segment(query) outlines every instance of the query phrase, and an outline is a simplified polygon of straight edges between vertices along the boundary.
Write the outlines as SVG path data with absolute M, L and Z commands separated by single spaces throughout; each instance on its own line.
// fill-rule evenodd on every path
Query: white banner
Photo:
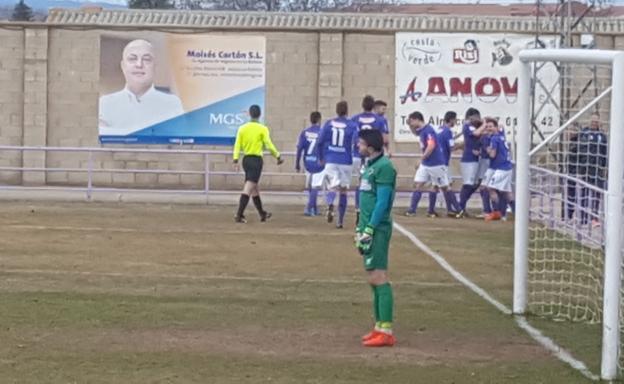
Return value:
M 418 139 L 411 133 L 407 125 L 407 116 L 414 111 L 420 111 L 433 126 L 442 125 L 444 114 L 449 110 L 457 113 L 460 124 L 467 109 L 471 107 L 478 109 L 482 115 L 498 118 L 511 139 L 516 129 L 518 119 L 517 102 L 519 63 L 518 54 L 521 49 L 534 48 L 536 38 L 526 35 L 489 34 L 396 33 L 396 80 L 394 137 L 396 142 L 414 142 Z M 549 62 L 537 71 L 542 86 L 536 86 L 536 96 L 542 100 L 547 99 L 546 94 L 557 95 L 537 113 L 535 121 L 543 133 L 553 132 L 559 125 L 559 115 L 555 106 L 559 103 L 558 74 L 553 64 Z M 457 134 L 461 131 L 457 126 L 453 132 Z

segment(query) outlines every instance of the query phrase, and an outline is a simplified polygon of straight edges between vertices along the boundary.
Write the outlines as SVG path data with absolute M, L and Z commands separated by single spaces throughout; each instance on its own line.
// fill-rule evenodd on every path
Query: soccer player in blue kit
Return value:
M 474 192 L 478 190 L 480 181 L 485 175 L 487 168 L 487 163 L 483 162 L 480 163 L 481 146 L 480 137 L 486 129 L 481 120 L 480 112 L 474 108 L 469 108 L 466 112 L 462 133 L 464 137 L 464 147 L 460 165 L 463 182 L 462 188 L 460 192 L 460 211 L 457 216 L 459 218 L 466 216 L 466 204 Z
M 324 179 L 323 171 L 324 167 L 320 163 L 318 157 L 318 150 L 317 146 L 320 130 L 321 114 L 318 112 L 311 112 L 310 119 L 311 126 L 303 130 L 299 136 L 297 148 L 295 171 L 301 172 L 301 159 L 303 157 L 306 174 L 306 188 L 308 191 L 308 201 L 304 213 L 305 216 L 314 216 L 318 215 L 317 200 L 319 190 L 322 188 Z
M 487 186 L 489 180 L 493 173 L 493 170 L 490 166 L 491 160 L 488 151 L 491 141 L 493 135 L 499 132 L 493 133 L 486 127 L 484 122 L 485 131 L 481 134 L 480 139 L 481 152 L 479 160 L 479 172 L 483 174 L 479 183 L 479 192 L 482 202 L 483 210 L 482 216 L 477 218 L 485 218 L 492 213 L 491 194 L 489 189 Z M 485 173 L 481 170 L 485 168 Z
M 384 138 L 384 146 L 387 146 L 388 126 L 386 119 L 383 116 L 373 112 L 375 105 L 375 100 L 371 95 L 366 95 L 362 101 L 362 106 L 363 112 L 352 117 L 352 120 L 356 123 L 358 132 L 362 130 L 377 130 L 381 132 Z M 354 147 L 353 158 L 353 171 L 359 175 L 361 168 L 361 158 L 358 150 Z M 360 191 L 358 186 L 355 191 L 356 224 L 359 217 L 359 205 Z
M 354 146 L 358 139 L 357 132 L 357 126 L 352 120 L 348 118 L 348 105 L 346 101 L 339 101 L 336 106 L 337 117 L 331 119 L 326 122 L 320 132 L 318 145 L 319 153 L 319 159 L 322 165 L 325 165 L 325 177 L 328 181 L 328 189 L 331 191 L 339 190 L 338 219 L 336 223 L 336 228 L 342 228 L 347 206 L 347 192 L 351 183 L 353 158 L 352 154 Z M 328 205 L 327 218 L 328 222 L 333 222 L 334 216 L 334 206 L 335 194 L 331 194 L 327 201 Z
M 437 134 L 439 144 L 442 150 L 447 168 L 449 184 L 453 183 L 450 176 L 450 170 L 449 168 L 451 155 L 454 148 L 454 136 L 452 130 L 456 123 L 457 115 L 454 111 L 447 111 L 444 116 L 444 121 Z M 448 214 L 453 217 L 460 211 L 459 204 L 453 191 L 450 189 L 445 193 L 449 196 L 446 198 Z M 430 192 L 429 197 L 430 201 L 433 200 L 433 204 L 435 207 L 435 202 L 437 198 L 437 192 Z
M 512 178 L 513 165 L 511 158 L 509 148 L 504 136 L 500 133 L 497 121 L 491 118 L 485 118 L 485 129 L 490 133 L 491 137 L 487 150 L 490 160 L 491 175 L 487 181 L 487 186 L 490 190 L 490 196 L 494 204 L 493 211 L 485 217 L 486 221 L 497 220 L 501 219 L 506 211 L 509 197 L 512 192 Z
M 435 189 L 441 188 L 447 201 L 447 206 L 453 205 L 448 201 L 449 197 L 447 192 L 449 184 L 447 168 L 441 146 L 439 145 L 437 135 L 433 127 L 425 122 L 424 116 L 420 112 L 416 111 L 409 115 L 408 122 L 410 128 L 413 134 L 419 137 L 419 139 L 423 153 L 421 162 L 417 169 L 414 180 L 414 189 L 409 210 L 405 214 L 412 217 L 415 213 L 426 183 L 431 183 Z M 429 201 L 428 217 L 437 217 L 435 210 L 435 201 Z

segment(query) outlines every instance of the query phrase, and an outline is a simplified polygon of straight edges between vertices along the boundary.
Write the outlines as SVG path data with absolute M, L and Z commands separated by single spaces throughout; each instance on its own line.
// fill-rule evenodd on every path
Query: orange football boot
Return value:
M 497 211 L 493 211 L 493 212 L 485 216 L 485 221 L 493 221 L 500 220 L 502 217 L 501 213 Z
M 393 346 L 397 342 L 394 336 L 390 334 L 382 333 L 384 332 L 380 332 L 372 338 L 368 340 L 363 342 L 363 346 L 368 347 L 384 347 L 388 346 L 389 347 Z
M 373 338 L 378 334 L 381 333 L 381 332 L 375 329 L 372 330 L 372 331 L 363 336 L 362 336 L 361 340 L 364 342 L 365 341 L 367 341 Z

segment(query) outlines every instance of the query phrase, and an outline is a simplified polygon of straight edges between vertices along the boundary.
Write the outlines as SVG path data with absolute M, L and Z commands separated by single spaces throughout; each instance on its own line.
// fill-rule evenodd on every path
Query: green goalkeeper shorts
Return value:
M 392 224 L 382 224 L 377 227 L 374 233 L 370 251 L 363 255 L 364 267 L 367 271 L 378 269 L 381 270 L 387 270 L 388 264 L 389 247 L 392 234 Z

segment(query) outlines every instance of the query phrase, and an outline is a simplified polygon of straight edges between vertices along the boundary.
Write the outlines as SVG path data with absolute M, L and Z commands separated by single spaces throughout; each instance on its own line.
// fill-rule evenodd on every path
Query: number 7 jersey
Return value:
M 329 164 L 352 165 L 352 160 L 353 149 L 357 140 L 357 124 L 346 117 L 337 117 L 327 121 L 324 125 L 320 132 L 318 145 L 320 158 Z
M 317 143 L 318 145 L 318 137 L 321 129 L 319 125 L 313 125 L 301 131 L 297 146 L 297 161 L 299 161 L 301 155 L 303 155 L 304 163 L 304 168 L 311 173 L 317 173 L 322 171 L 324 167 L 319 164 Z

